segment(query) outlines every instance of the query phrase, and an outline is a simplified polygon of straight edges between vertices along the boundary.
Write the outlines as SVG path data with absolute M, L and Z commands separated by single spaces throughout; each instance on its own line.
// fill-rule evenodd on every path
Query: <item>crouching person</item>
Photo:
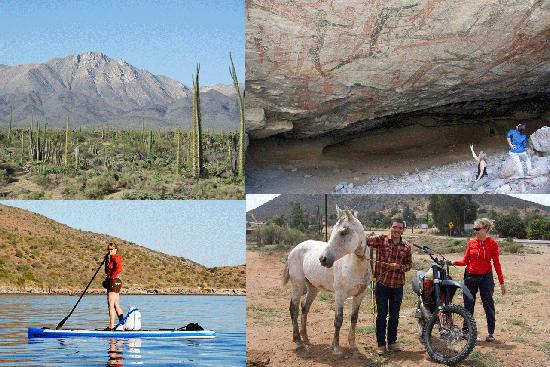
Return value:
M 399 351 L 401 350 L 397 342 L 397 333 L 400 309 L 403 297 L 403 287 L 405 279 L 405 273 L 412 269 L 412 255 L 411 246 L 401 238 L 404 230 L 404 220 L 396 218 L 391 220 L 390 236 L 385 235 L 368 237 L 367 244 L 377 249 L 374 277 L 376 280 L 376 286 L 375 293 L 377 310 L 376 325 L 377 353 L 381 356 L 386 352 L 386 344 L 389 351 Z

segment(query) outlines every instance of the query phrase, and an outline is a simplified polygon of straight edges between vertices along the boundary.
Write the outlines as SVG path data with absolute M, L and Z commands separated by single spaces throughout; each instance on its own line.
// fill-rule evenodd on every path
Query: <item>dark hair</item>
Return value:
M 403 219 L 398 217 L 394 217 L 396 218 L 392 218 L 390 222 L 390 226 L 394 223 L 398 223 L 403 224 L 404 227 L 405 225 L 405 223 Z
M 519 132 L 524 133 L 525 133 L 526 129 L 526 125 L 523 123 L 521 123 L 517 125 L 516 128 Z

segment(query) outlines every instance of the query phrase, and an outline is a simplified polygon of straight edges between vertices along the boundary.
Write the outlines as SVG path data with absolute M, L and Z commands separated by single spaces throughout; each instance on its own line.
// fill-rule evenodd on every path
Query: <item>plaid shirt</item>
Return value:
M 368 237 L 367 242 L 368 246 L 377 248 L 375 272 L 374 275 L 377 281 L 388 287 L 397 288 L 404 285 L 405 277 L 405 272 L 411 270 L 412 266 L 412 254 L 411 247 L 403 238 L 399 243 L 394 243 L 391 238 L 384 236 L 377 236 L 373 237 Z M 397 263 L 401 267 L 397 270 L 390 270 L 388 264 L 390 263 Z

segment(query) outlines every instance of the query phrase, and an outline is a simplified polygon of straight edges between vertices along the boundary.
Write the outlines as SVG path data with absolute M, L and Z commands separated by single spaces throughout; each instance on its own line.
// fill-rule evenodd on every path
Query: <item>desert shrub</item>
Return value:
M 520 253 L 524 252 L 524 245 L 520 243 L 516 243 L 512 241 L 505 241 L 499 246 L 500 248 L 500 252 L 503 253 L 514 253 L 512 254 Z
M 23 254 L 21 250 L 19 249 L 17 249 L 15 255 L 16 257 L 21 258 L 23 257 Z
M 105 195 L 112 192 L 115 182 L 114 178 L 110 175 L 106 174 L 101 174 L 103 175 L 93 177 L 88 179 L 86 183 L 86 187 L 84 191 L 85 196 L 90 199 L 101 199 Z
M 531 221 L 528 227 L 527 232 L 528 238 L 532 240 L 546 240 L 550 239 L 550 218 L 538 218 Z
M 296 229 L 287 227 L 280 226 L 273 224 L 269 224 L 260 228 L 257 232 L 257 242 L 258 246 L 273 245 L 295 245 L 307 239 L 307 236 L 302 232 Z

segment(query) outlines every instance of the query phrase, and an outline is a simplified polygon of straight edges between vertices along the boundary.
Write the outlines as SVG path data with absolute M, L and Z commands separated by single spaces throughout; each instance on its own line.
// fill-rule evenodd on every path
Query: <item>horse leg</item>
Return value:
M 348 341 L 350 349 L 353 352 L 357 351 L 357 348 L 355 340 L 355 333 L 359 310 L 360 306 L 366 292 L 361 292 L 361 293 L 353 297 L 352 309 L 351 318 L 351 325 L 348 337 Z
M 302 342 L 300 335 L 298 322 L 298 318 L 300 306 L 300 301 L 303 291 L 304 283 L 297 281 L 292 282 L 291 298 L 290 305 L 289 309 L 292 321 L 293 327 L 293 340 L 297 345 L 298 350 L 303 347 Z
M 340 347 L 339 338 L 340 329 L 342 325 L 343 321 L 343 310 L 345 299 L 345 295 L 337 293 L 335 295 L 335 315 L 334 326 L 335 328 L 333 340 L 333 355 L 336 357 L 341 357 L 343 354 Z
M 301 309 L 302 313 L 301 318 L 301 335 L 304 343 L 309 345 L 309 341 L 307 333 L 307 318 L 309 310 L 319 291 L 319 289 L 315 287 L 309 282 L 307 282 L 308 290 L 306 296 L 303 300 Z

